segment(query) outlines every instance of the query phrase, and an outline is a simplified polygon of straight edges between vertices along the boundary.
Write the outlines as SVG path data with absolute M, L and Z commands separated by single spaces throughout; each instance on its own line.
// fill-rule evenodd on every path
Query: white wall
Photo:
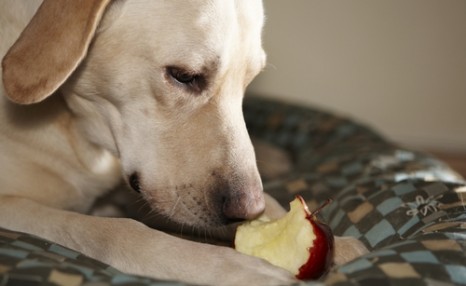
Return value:
M 466 0 L 290 0 L 264 0 L 267 18 L 264 34 L 264 46 L 268 54 L 268 67 L 252 84 L 249 90 L 254 93 L 301 103 L 316 105 L 345 114 L 371 125 L 393 140 L 411 147 L 461 152 L 466 153 Z

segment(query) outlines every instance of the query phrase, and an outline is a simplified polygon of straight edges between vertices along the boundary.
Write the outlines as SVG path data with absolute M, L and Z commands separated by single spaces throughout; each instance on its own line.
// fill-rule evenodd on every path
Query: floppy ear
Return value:
M 8 97 L 13 101 L 22 104 L 29 104 L 42 101 L 57 90 L 76 68 L 86 55 L 90 43 L 105 9 L 110 0 L 44 0 L 34 16 L 14 44 L 7 53 L 2 62 L 4 87 Z

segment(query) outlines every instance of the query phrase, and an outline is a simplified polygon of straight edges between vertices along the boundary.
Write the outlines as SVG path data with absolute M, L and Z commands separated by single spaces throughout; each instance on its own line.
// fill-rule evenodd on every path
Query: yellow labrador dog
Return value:
M 264 211 L 265 201 L 252 147 L 242 116 L 241 105 L 245 88 L 265 65 L 265 55 L 261 45 L 261 31 L 263 23 L 263 8 L 260 0 L 197 1 L 177 0 L 44 0 L 1 0 L 0 5 L 0 54 L 2 58 L 2 80 L 0 104 L 0 165 L 0 226 L 41 236 L 108 263 L 125 272 L 202 284 L 249 285 L 285 284 L 294 281 L 290 274 L 261 260 L 240 254 L 229 248 L 197 243 L 171 236 L 130 219 L 108 218 L 85 215 L 95 200 L 120 182 L 121 177 L 157 211 L 177 222 L 203 228 L 219 228 L 239 220 L 254 218 Z
M 0 226 L 35 234 L 77 250 L 126 272 L 204 284 L 274 284 L 292 281 L 289 274 L 260 260 L 239 254 L 232 249 L 182 240 L 149 228 L 133 220 L 96 217 L 84 215 L 96 198 L 119 183 L 121 176 L 153 206 L 160 212 L 181 223 L 208 228 L 220 227 L 234 221 L 257 217 L 264 209 L 264 197 L 253 150 L 242 116 L 241 104 L 245 88 L 265 64 L 265 55 L 261 46 L 261 33 L 263 18 L 262 4 L 259 0 L 213 1 L 160 0 L 155 1 L 61 0 L 30 1 L 2 0 L 0 4 L 0 51 L 2 58 L 2 95 L 0 101 L 0 161 L 2 168 L 0 175 Z

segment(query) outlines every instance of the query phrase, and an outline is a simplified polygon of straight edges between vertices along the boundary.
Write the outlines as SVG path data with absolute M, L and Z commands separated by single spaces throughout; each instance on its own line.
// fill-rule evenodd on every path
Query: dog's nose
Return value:
M 245 220 L 250 220 L 255 218 L 262 214 L 265 209 L 265 200 L 261 190 L 260 194 L 256 191 L 249 192 L 247 191 L 243 191 L 241 192 L 236 192 L 228 196 L 224 197 L 223 204 L 222 208 L 223 214 L 230 222 L 235 222 Z

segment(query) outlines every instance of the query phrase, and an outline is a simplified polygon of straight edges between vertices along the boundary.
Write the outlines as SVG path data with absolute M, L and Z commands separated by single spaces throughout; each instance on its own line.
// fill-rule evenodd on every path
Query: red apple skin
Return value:
M 299 268 L 299 272 L 296 276 L 297 279 L 304 280 L 317 279 L 328 272 L 333 262 L 334 250 L 334 237 L 330 228 L 327 224 L 323 223 L 313 214 L 309 214 L 306 218 L 309 220 L 313 227 L 314 232 L 316 236 L 312 249 L 309 249 L 310 255 L 307 262 Z

